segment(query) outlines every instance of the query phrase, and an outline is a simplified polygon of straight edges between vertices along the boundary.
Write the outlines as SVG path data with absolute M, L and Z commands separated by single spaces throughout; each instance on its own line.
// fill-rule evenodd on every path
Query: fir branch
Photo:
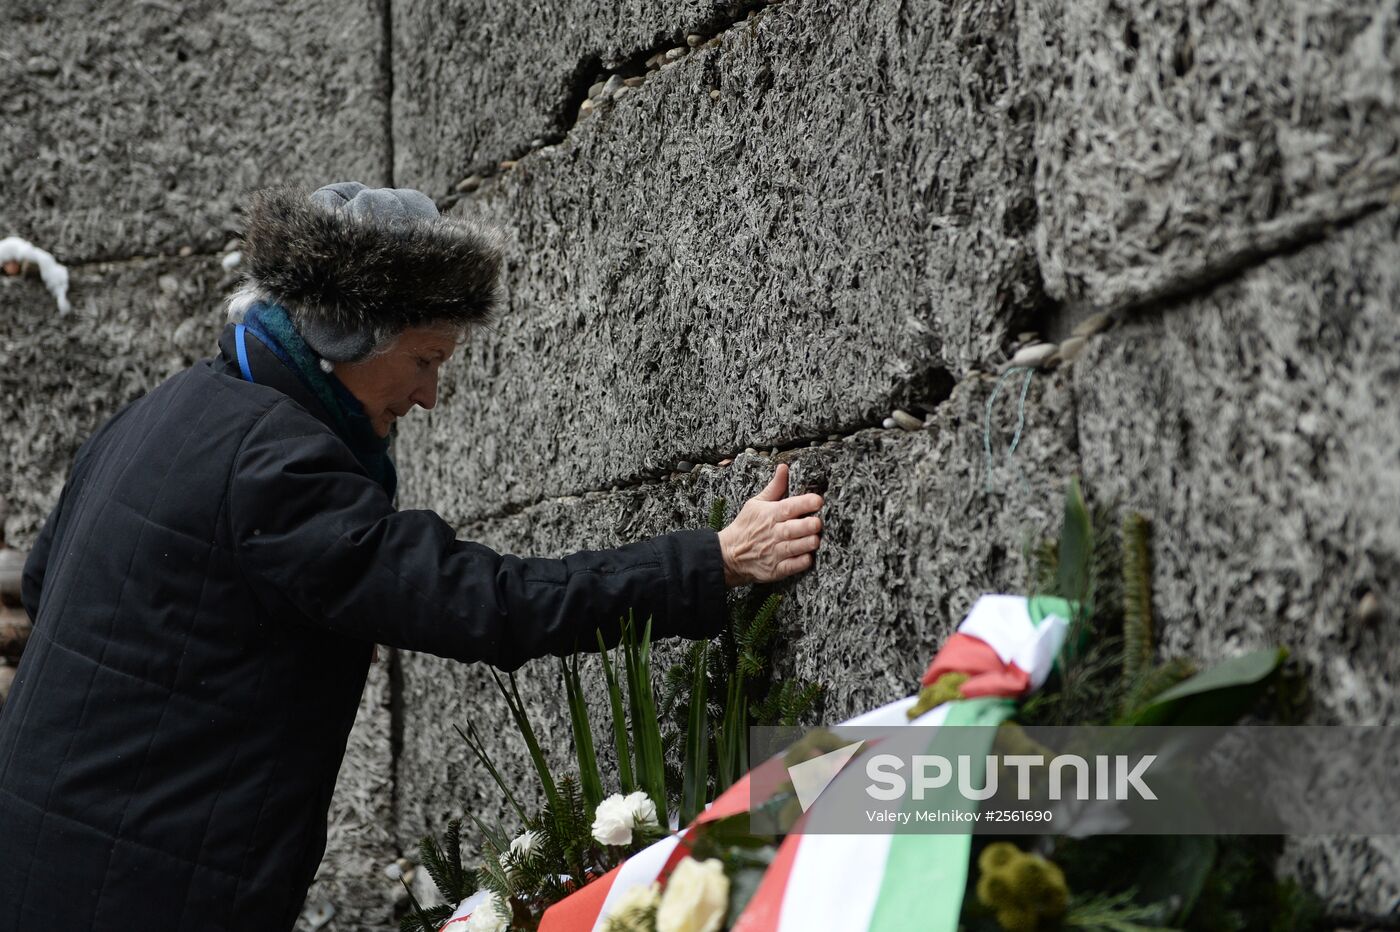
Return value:
M 1160 904 L 1144 906 L 1134 902 L 1135 890 L 1129 890 L 1115 895 L 1096 895 L 1076 899 L 1061 922 L 1064 927 L 1082 930 L 1086 932 L 1176 932 L 1171 928 L 1158 925 L 1164 910 Z
M 725 525 L 727 510 L 727 503 L 725 497 L 717 497 L 712 503 L 708 518 L 708 524 L 711 529 L 717 532 L 723 530 Z

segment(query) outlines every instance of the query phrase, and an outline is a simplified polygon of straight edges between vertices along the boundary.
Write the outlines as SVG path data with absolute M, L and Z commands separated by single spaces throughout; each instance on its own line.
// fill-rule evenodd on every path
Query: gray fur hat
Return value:
M 499 236 L 491 229 L 468 221 L 441 217 L 431 199 L 415 189 L 373 189 L 352 181 L 322 187 L 310 195 L 292 188 L 271 188 L 256 193 L 251 202 L 243 248 L 247 284 L 286 307 L 310 348 L 327 361 L 346 362 L 364 358 L 379 341 L 408 327 L 437 323 L 464 326 L 489 320 L 499 308 L 501 255 Z

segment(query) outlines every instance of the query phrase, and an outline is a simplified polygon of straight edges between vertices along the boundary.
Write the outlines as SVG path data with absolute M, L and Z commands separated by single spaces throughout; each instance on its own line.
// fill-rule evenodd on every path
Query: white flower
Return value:
M 658 882 L 647 885 L 639 885 L 626 890 L 619 898 L 608 914 L 608 919 L 622 922 L 638 919 L 645 915 L 654 914 L 660 902 L 660 890 Z
M 506 932 L 511 916 L 508 905 L 495 893 L 488 893 L 485 899 L 471 913 L 464 927 L 464 932 Z
M 656 918 L 657 932 L 718 932 L 727 914 L 730 884 L 718 859 L 709 859 L 701 863 L 687 856 L 675 866 L 661 899 Z
M 658 825 L 656 808 L 654 802 L 648 794 L 639 790 L 628 795 L 625 799 L 630 807 L 635 825 Z
M 521 863 L 525 863 L 533 857 L 539 844 L 539 835 L 532 830 L 527 830 L 511 841 L 509 848 L 511 854 Z
M 634 822 L 633 807 L 629 800 L 620 794 L 614 794 L 598 804 L 592 829 L 592 834 L 595 840 L 604 845 L 625 845 L 631 842 Z

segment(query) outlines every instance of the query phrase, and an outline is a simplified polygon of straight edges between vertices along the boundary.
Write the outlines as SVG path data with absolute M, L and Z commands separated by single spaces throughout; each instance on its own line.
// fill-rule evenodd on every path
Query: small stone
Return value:
M 779 452 L 778 448 L 775 447 L 770 450 L 769 455 L 771 458 L 775 458 L 778 456 Z
M 157 282 L 158 288 L 162 293 L 172 295 L 178 292 L 180 288 L 180 282 L 178 278 L 172 274 L 166 274 L 158 277 Z
M 1023 332 L 1018 334 L 1017 339 L 1018 343 L 1024 344 L 1036 342 L 1039 340 L 1039 334 L 1035 332 Z
M 676 465 L 677 472 L 684 473 L 688 473 L 694 468 L 694 464 L 689 461 L 681 461 Z
M 1105 330 L 1114 322 L 1112 316 L 1107 312 L 1101 312 L 1084 319 L 1073 328 L 1072 336 L 1090 337 Z
M 725 458 L 720 461 L 717 465 L 720 467 L 725 467 L 731 465 L 733 461 L 731 458 Z
M 691 48 L 695 48 L 703 44 L 705 40 L 704 36 L 697 34 L 688 34 L 686 37 L 686 43 Z
M 914 431 L 922 429 L 924 423 L 920 419 L 900 409 L 895 409 L 891 414 L 891 419 L 895 421 L 897 425 L 905 430 Z
M 663 55 L 663 60 L 668 63 L 677 61 L 684 57 L 689 52 L 689 48 L 678 47 L 669 50 Z
M 462 180 L 456 185 L 455 190 L 462 193 L 469 193 L 477 190 L 480 186 L 483 180 L 479 175 L 473 174 Z
M 580 105 L 578 113 L 579 117 L 582 118 L 590 114 L 595 108 L 594 102 L 590 99 L 585 99 Z
M 225 255 L 221 260 L 221 266 L 226 271 L 231 271 L 241 263 L 242 258 L 241 251 L 235 250 Z
M 1023 347 L 1017 351 L 1010 361 L 1010 367 L 1021 367 L 1036 368 L 1044 365 L 1057 351 L 1057 346 L 1052 343 L 1038 343 Z
M 518 165 L 516 160 L 502 160 L 499 164 L 500 171 L 509 171 Z
M 8 276 L 15 277 L 19 276 L 21 272 L 21 267 L 19 261 L 11 259 L 3 263 L 3 272 Z
M 535 137 L 530 140 L 529 148 L 534 149 L 540 148 L 544 145 L 544 141 L 543 137 Z
M 1083 337 L 1070 337 L 1060 344 L 1057 357 L 1059 361 L 1067 363 L 1073 361 L 1082 351 L 1087 342 L 1087 338 Z
M 717 48 L 723 43 L 720 37 L 717 36 L 705 42 L 703 48 Z
M 645 65 L 649 69 L 657 67 L 661 62 L 666 53 L 663 49 L 663 51 L 655 53 L 646 60 Z
M 1368 624 L 1377 621 L 1381 616 L 1382 610 L 1380 601 L 1374 592 L 1368 591 L 1360 598 L 1357 609 L 1357 616 L 1360 621 Z
M 587 95 L 589 99 L 595 99 L 603 93 L 605 88 L 605 82 L 600 81 L 590 85 Z
M 178 253 L 179 257 L 186 258 L 192 255 L 194 251 L 192 246 L 187 245 L 179 247 Z
M 613 74 L 608 78 L 603 87 L 603 95 L 609 96 L 617 92 L 620 88 L 624 86 L 624 80 L 622 76 L 618 74 Z
M 833 434 L 828 434 L 826 439 L 829 441 L 838 441 L 841 439 L 841 435 L 836 433 L 831 433 Z
M 633 88 L 642 86 L 646 80 L 644 76 L 634 76 L 623 79 L 623 83 L 626 87 Z
M 224 245 L 223 250 L 225 253 L 235 251 L 241 249 L 241 244 L 240 240 L 235 238 L 227 241 Z
M 721 94 L 720 90 L 716 89 L 712 89 L 709 93 L 710 98 L 717 101 L 721 98 Z
M 633 88 L 628 86 L 621 86 L 613 95 L 614 100 L 619 99 L 633 91 Z
M 892 417 L 887 417 L 882 422 L 882 427 L 885 429 L 897 429 L 899 425 L 897 421 Z
M 758 450 L 757 452 L 756 448 L 750 447 L 745 447 L 744 453 L 748 455 L 757 455 Z

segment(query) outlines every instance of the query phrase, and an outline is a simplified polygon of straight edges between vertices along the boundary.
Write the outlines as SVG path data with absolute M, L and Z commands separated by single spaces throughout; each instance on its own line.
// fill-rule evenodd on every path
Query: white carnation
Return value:
M 639 790 L 628 795 L 625 799 L 630 808 L 635 825 L 659 825 L 655 804 L 651 797 L 643 791 Z
M 471 913 L 464 927 L 464 932 L 506 932 L 511 916 L 508 905 L 495 893 L 488 893 L 485 899 Z
M 539 836 L 534 830 L 526 830 L 510 842 L 510 852 L 521 864 L 529 861 L 535 854 L 539 844 Z
M 660 897 L 659 884 L 654 882 L 648 885 L 639 885 L 626 890 L 608 912 L 608 918 L 615 918 L 621 920 L 634 919 L 640 916 L 654 913 L 659 905 Z
M 702 863 L 687 856 L 677 864 L 669 879 L 659 905 L 656 918 L 656 932 L 717 932 L 724 920 L 728 909 L 729 881 L 719 860 L 710 858 Z
M 620 794 L 614 794 L 598 804 L 592 828 L 592 837 L 602 845 L 625 845 L 631 843 L 634 820 L 632 804 Z

